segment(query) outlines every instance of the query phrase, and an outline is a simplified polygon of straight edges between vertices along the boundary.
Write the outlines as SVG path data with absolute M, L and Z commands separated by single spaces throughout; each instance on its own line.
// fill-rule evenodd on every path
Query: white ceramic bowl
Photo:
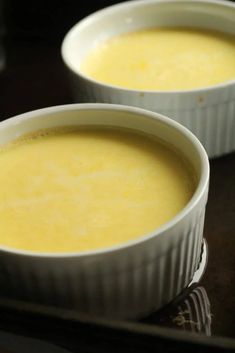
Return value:
M 205 208 L 208 190 L 209 168 L 208 158 L 204 149 L 196 137 L 184 127 L 172 120 L 158 114 L 137 108 L 106 104 L 76 104 L 46 108 L 31 112 L 12 118 L 0 123 L 0 146 L 25 134 L 45 128 L 74 125 L 92 125 L 125 127 L 156 135 L 179 150 L 183 157 L 190 161 L 198 179 L 198 185 L 192 198 L 185 208 L 170 221 L 153 232 L 133 241 L 109 248 L 91 252 L 48 254 L 16 250 L 0 247 L 0 280 L 2 289 L 7 289 L 8 295 L 16 296 L 29 300 L 52 305 L 74 308 L 82 312 L 114 318 L 134 318 L 143 316 L 169 302 L 189 284 L 199 264 L 200 260 L 203 231 Z
M 62 44 L 62 56 L 70 74 L 75 100 L 81 102 L 104 102 L 131 105 L 155 111 L 170 117 L 181 123 L 192 131 L 201 141 L 210 157 L 220 156 L 235 150 L 235 80 L 213 86 L 200 89 L 180 91 L 144 91 L 127 89 L 101 83 L 89 78 L 80 71 L 79 65 L 90 49 L 99 43 L 115 35 L 142 28 L 157 26 L 187 26 L 213 29 L 235 34 L 235 4 L 229 1 L 207 0 L 139 0 L 124 2 L 107 8 L 90 15 L 75 25 L 66 35 Z

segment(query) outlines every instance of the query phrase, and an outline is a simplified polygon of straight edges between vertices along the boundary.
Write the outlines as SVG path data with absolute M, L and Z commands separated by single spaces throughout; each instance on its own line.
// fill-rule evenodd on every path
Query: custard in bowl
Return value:
M 186 129 L 169 119 L 144 110 L 119 105 L 91 104 L 77 104 L 47 108 L 24 114 L 0 123 L 0 159 L 1 171 L 0 206 L 1 280 L 10 295 L 48 304 L 74 308 L 82 312 L 116 318 L 140 317 L 167 303 L 189 284 L 200 262 L 205 206 L 207 198 L 209 171 L 207 155 L 198 140 Z
M 186 27 L 160 27 L 139 30 L 126 33 L 112 38 L 97 46 L 92 50 L 85 57 L 81 63 L 80 70 L 89 77 L 100 82 L 130 89 L 141 90 L 156 90 L 169 91 L 198 89 L 223 83 L 235 79 L 235 36 L 216 31 Z
M 235 6 L 232 2 L 222 1 L 168 0 L 141 0 L 124 2 L 99 11 L 78 22 L 68 33 L 65 37 L 62 45 L 62 56 L 70 74 L 75 100 L 82 102 L 104 102 L 131 105 L 140 107 L 164 114 L 188 127 L 201 141 L 210 157 L 216 157 L 235 150 L 234 128 L 235 124 L 234 110 L 235 106 Z
M 152 138 L 128 130 L 91 128 L 65 129 L 47 130 L 20 139 L 0 150 L 0 199 L 4 200 L 0 208 L 0 244 L 24 250 L 48 252 L 89 251 L 121 244 L 153 231 L 171 219 L 187 205 L 195 190 L 194 174 L 179 156 L 161 143 Z

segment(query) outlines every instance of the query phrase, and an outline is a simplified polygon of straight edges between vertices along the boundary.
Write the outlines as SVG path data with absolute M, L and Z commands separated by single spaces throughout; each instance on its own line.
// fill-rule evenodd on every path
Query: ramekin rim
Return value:
M 218 4 L 222 6 L 235 9 L 235 3 L 227 0 L 128 0 L 128 1 L 111 5 L 104 8 L 96 11 L 86 16 L 73 25 L 67 32 L 64 37 L 61 44 L 61 54 L 64 64 L 76 75 L 80 77 L 84 80 L 92 84 L 105 88 L 123 92 L 123 93 L 136 94 L 136 93 L 164 95 L 175 95 L 200 94 L 214 91 L 235 85 L 235 78 L 228 80 L 222 82 L 214 85 L 190 89 L 168 90 L 149 90 L 129 88 L 124 87 L 103 82 L 90 77 L 79 70 L 74 69 L 73 65 L 70 65 L 66 49 L 67 43 L 74 34 L 79 27 L 83 26 L 86 22 L 91 21 L 98 15 L 110 12 L 115 8 L 116 9 L 123 8 L 136 5 L 140 6 L 148 4 L 157 3 L 199 3 L 203 3 Z
M 205 193 L 208 187 L 210 169 L 209 160 L 206 152 L 200 141 L 198 139 L 192 132 L 182 125 L 174 120 L 164 115 L 141 108 L 118 104 L 102 103 L 72 103 L 74 104 L 69 104 L 50 106 L 34 110 L 17 115 L 0 122 L 0 129 L 16 120 L 17 122 L 30 118 L 39 116 L 44 113 L 51 114 L 58 112 L 78 110 L 110 110 L 126 112 L 144 116 L 151 119 L 159 120 L 164 124 L 169 125 L 175 128 L 188 138 L 194 145 L 200 158 L 202 172 L 196 189 L 192 197 L 185 207 L 170 220 L 154 230 L 135 239 L 119 244 L 103 248 L 93 250 L 70 252 L 72 251 L 62 252 L 46 252 L 23 250 L 0 245 L 0 252 L 10 253 L 16 255 L 28 257 L 57 259 L 70 258 L 92 257 L 106 254 L 110 254 L 119 251 L 138 245 L 155 237 L 159 236 L 166 231 L 170 229 L 174 226 L 190 213 L 195 206 L 201 199 Z

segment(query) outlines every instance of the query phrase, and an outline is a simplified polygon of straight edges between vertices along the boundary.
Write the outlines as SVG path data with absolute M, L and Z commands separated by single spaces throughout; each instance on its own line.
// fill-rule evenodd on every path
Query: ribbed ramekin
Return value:
M 189 284 L 197 268 L 200 261 L 205 209 L 207 199 L 209 178 L 209 164 L 206 152 L 196 137 L 187 129 L 173 120 L 149 111 L 137 108 L 110 104 L 74 104 L 47 108 L 31 112 L 12 118 L 0 123 L 0 146 L 25 134 L 45 128 L 80 125 L 92 125 L 130 128 L 156 136 L 175 147 L 183 157 L 189 160 L 198 180 L 196 190 L 192 198 L 185 208 L 170 221 L 154 231 L 135 240 L 109 248 L 96 251 L 73 253 L 40 253 L 16 250 L 0 246 L 0 280 L 2 294 L 27 300 L 58 306 L 73 308 L 82 312 L 105 317 L 120 318 L 137 318 L 145 315 L 169 302 Z
M 168 116 L 179 122 L 191 130 L 200 140 L 211 158 L 223 155 L 235 150 L 235 80 L 213 86 L 200 89 L 176 91 L 143 91 L 127 89 L 105 84 L 89 78 L 80 71 L 79 64 L 92 47 L 114 35 L 142 28 L 157 26 L 186 26 L 213 29 L 235 34 L 235 4 L 230 1 L 206 0 L 139 0 L 137 1 L 129 1 L 114 5 L 90 15 L 76 24 L 66 35 L 62 44 L 62 57 L 69 71 L 75 100 L 79 102 L 103 102 L 129 105 L 151 110 Z

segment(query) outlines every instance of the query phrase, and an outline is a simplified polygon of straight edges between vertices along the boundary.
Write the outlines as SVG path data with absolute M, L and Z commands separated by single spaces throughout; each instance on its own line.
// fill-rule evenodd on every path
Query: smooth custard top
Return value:
M 70 252 L 99 249 L 123 243 L 152 231 L 172 218 L 185 206 L 192 196 L 195 188 L 194 176 L 189 166 L 173 151 L 157 140 L 128 130 L 88 128 L 81 129 L 48 130 L 19 140 L 0 149 L 0 244 L 8 247 L 32 251 L 51 252 Z
M 207 29 L 164 27 L 161 28 L 153 28 L 140 30 L 120 35 L 100 44 L 93 48 L 83 60 L 80 66 L 80 70 L 85 74 L 92 78 L 102 82 L 130 89 L 145 90 L 184 90 L 201 88 L 211 86 L 231 80 L 235 78 L 235 36 Z

